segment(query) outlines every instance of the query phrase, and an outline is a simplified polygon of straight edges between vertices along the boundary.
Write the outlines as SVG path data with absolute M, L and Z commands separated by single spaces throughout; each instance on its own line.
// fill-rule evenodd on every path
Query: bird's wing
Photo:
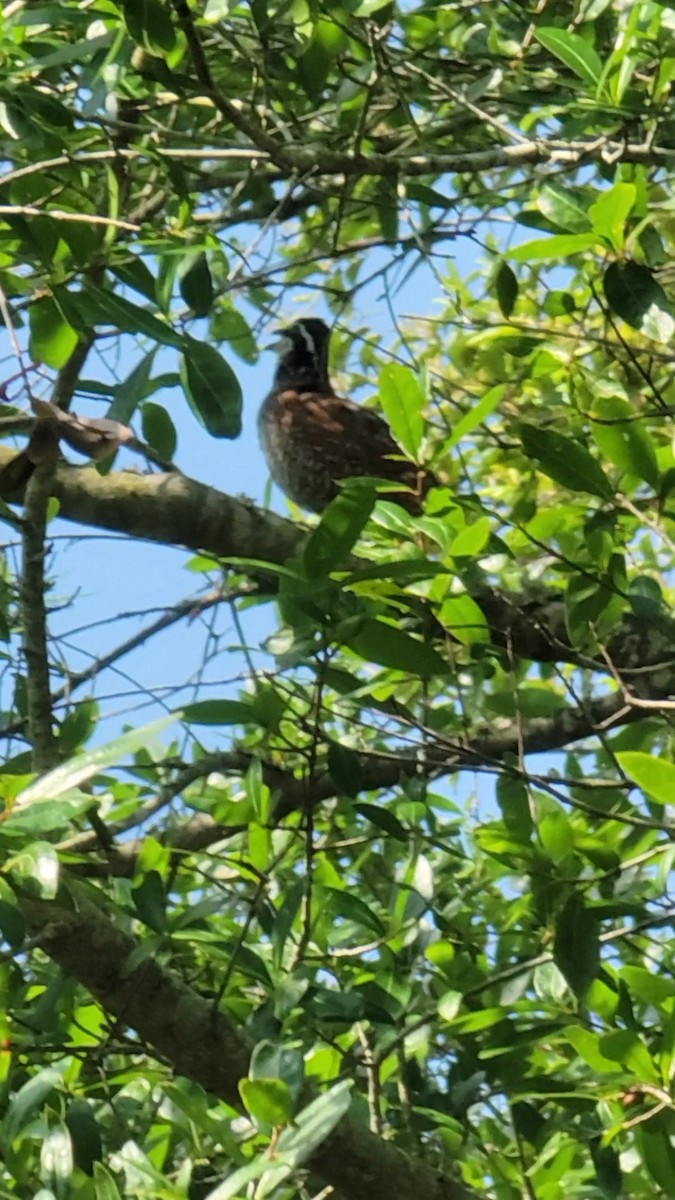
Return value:
M 403 482 L 415 476 L 417 468 L 406 457 L 392 436 L 386 421 L 378 414 L 346 398 L 335 395 L 299 391 L 284 393 L 281 398 L 289 422 L 298 423 L 307 441 L 321 446 L 325 454 L 339 465 L 343 465 L 340 475 L 352 475 L 378 476 Z

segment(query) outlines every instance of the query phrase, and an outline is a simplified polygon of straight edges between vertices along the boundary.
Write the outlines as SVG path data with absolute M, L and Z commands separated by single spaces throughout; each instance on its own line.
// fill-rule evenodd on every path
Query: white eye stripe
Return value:
M 303 322 L 298 321 L 296 327 L 303 339 L 310 357 L 314 359 L 316 356 L 316 344 L 311 334 Z

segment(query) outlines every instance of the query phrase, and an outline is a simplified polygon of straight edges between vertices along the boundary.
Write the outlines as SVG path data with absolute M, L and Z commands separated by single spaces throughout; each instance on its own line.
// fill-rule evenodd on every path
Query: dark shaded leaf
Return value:
M 583 1000 L 588 989 L 597 975 L 600 963 L 599 928 L 593 911 L 587 908 L 582 892 L 575 892 L 567 901 L 556 921 L 553 953 L 554 961 L 579 1000 Z
M 606 270 L 603 281 L 605 296 L 610 309 L 630 325 L 651 337 L 661 341 L 670 341 L 675 326 L 666 294 L 649 269 L 644 265 L 629 261 L 621 263 L 612 263 Z
M 213 437 L 235 439 L 241 434 L 242 396 L 241 389 L 235 373 L 215 347 L 187 336 L 184 341 L 184 351 L 181 363 L 181 378 L 187 399 L 194 413 Z
M 166 928 L 166 899 L 164 885 L 160 874 L 154 870 L 150 870 L 144 876 L 139 885 L 133 888 L 131 894 L 138 915 L 145 924 L 156 932 L 163 933 Z
M 209 314 L 214 298 L 214 289 L 207 256 L 204 251 L 194 251 L 189 253 L 181 263 L 177 274 L 180 293 L 184 301 L 197 317 L 203 317 Z
M 340 793 L 346 796 L 355 797 L 361 789 L 363 774 L 359 757 L 356 752 L 347 747 L 332 741 L 328 747 L 327 761 L 329 774 Z
M 417 677 L 426 678 L 438 674 L 444 675 L 452 673 L 453 669 L 430 644 L 423 642 L 402 630 L 377 619 L 366 619 L 360 624 L 358 632 L 349 639 L 348 645 L 365 659 L 412 674 Z
M 519 428 L 524 450 L 528 457 L 534 460 L 542 471 L 552 479 L 575 492 L 587 492 L 605 499 L 610 499 L 614 494 L 612 486 L 597 462 L 584 447 L 572 439 L 553 431 L 522 423 Z
M 354 805 L 355 811 L 368 820 L 374 825 L 385 833 L 393 837 L 398 841 L 405 843 L 409 842 L 409 835 L 405 828 L 394 814 L 385 807 L 364 802 Z
M 375 486 L 367 481 L 351 481 L 344 488 L 327 506 L 317 526 L 308 539 L 303 554 L 303 564 L 309 579 L 317 578 L 344 564 L 349 554 L 371 515 L 376 499 Z
M 502 262 L 497 272 L 495 283 L 497 299 L 500 309 L 504 317 L 508 319 L 513 312 L 518 295 L 518 281 L 513 271 L 506 262 Z
M 71 300 L 75 302 L 82 318 L 89 325 L 110 325 L 125 333 L 145 336 L 153 341 L 182 350 L 184 339 L 167 324 L 151 313 L 116 293 L 88 285 L 81 293 L 71 295 Z M 58 299 L 63 299 L 60 292 Z
M 146 400 L 142 406 L 141 414 L 143 438 L 162 458 L 168 461 L 172 460 L 177 446 L 177 433 L 173 422 L 166 409 L 161 405 Z
M 65 1123 L 68 1129 L 71 1139 L 75 1164 L 89 1176 L 93 1175 L 94 1163 L 102 1161 L 103 1154 L 100 1130 L 92 1109 L 88 1101 L 82 1098 L 75 1098 L 69 1102 L 65 1116 Z

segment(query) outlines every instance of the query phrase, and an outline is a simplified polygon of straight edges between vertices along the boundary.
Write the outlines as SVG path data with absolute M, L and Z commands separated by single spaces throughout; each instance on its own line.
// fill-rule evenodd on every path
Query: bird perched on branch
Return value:
M 305 317 L 279 332 L 274 347 L 279 356 L 272 389 L 261 406 L 258 422 L 261 443 L 272 478 L 286 495 L 299 506 L 320 513 L 338 493 L 340 481 L 357 476 L 373 477 L 401 485 L 401 490 L 383 492 L 384 498 L 395 501 L 413 514 L 420 511 L 422 501 L 436 481 L 432 473 L 409 460 L 395 441 L 385 420 L 375 412 L 335 393 L 328 375 L 329 328 L 321 319 Z

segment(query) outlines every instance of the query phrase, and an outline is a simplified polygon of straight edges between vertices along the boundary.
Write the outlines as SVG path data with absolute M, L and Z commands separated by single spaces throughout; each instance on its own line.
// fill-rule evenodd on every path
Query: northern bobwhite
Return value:
M 401 484 L 402 491 L 382 492 L 383 498 L 395 501 L 412 513 L 420 512 L 422 500 L 436 481 L 432 473 L 407 459 L 393 438 L 385 420 L 375 412 L 335 393 L 328 375 L 329 327 L 319 318 L 304 318 L 279 332 L 274 348 L 279 356 L 272 389 L 261 406 L 258 422 L 261 443 L 272 479 L 290 499 L 301 507 L 320 513 L 338 493 L 340 481 L 355 476 L 373 477 Z

